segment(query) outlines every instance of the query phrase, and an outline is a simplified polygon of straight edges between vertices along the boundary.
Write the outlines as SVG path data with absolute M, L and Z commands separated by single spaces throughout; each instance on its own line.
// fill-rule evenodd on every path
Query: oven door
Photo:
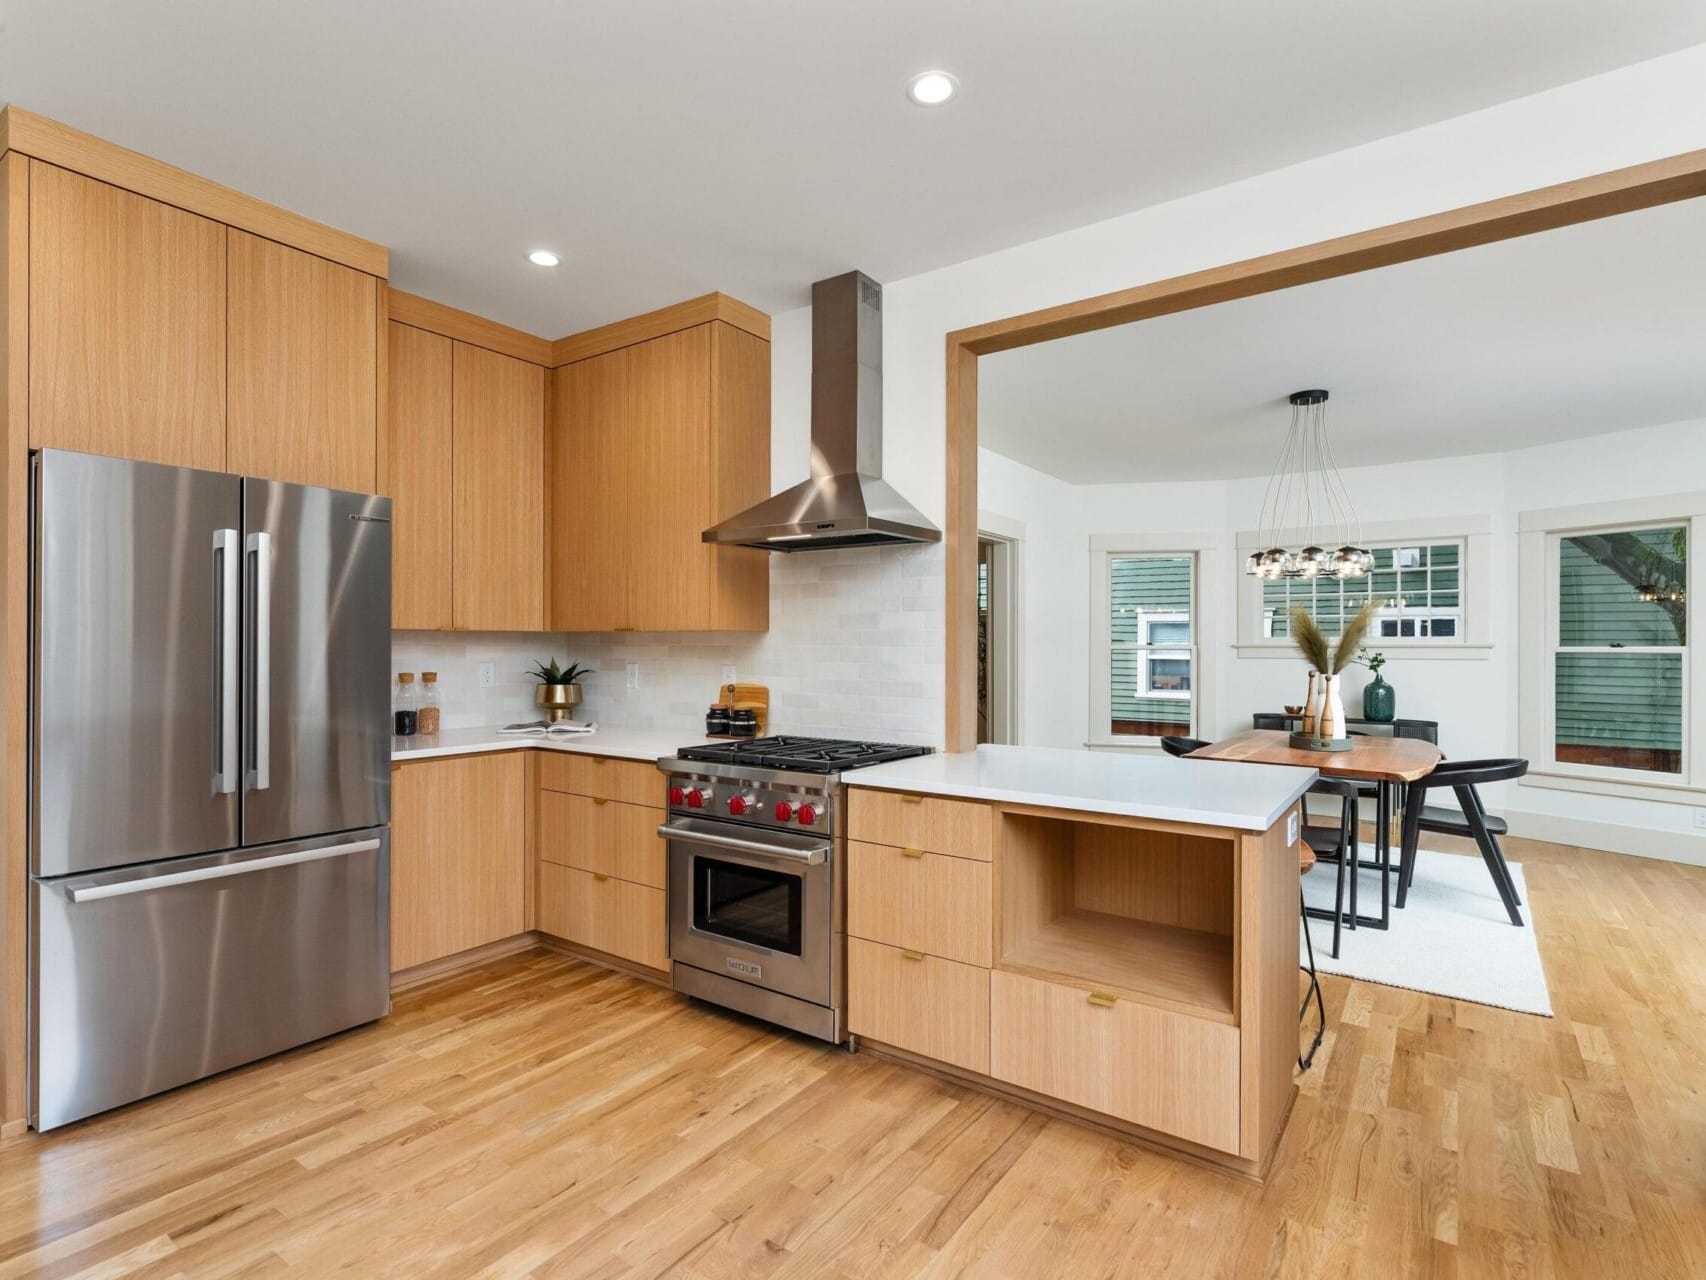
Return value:
M 754 833 L 712 822 L 677 817 L 659 831 L 669 844 L 668 898 L 670 955 L 674 962 L 825 1006 L 832 1004 L 833 844 L 828 836 L 814 838 L 787 832 Z

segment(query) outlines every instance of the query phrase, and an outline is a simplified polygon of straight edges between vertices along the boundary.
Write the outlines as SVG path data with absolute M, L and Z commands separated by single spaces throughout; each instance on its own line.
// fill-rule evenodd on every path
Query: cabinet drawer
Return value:
M 989 971 L 914 951 L 909 951 L 849 937 L 848 1025 L 851 1032 L 945 1063 L 986 1074 L 989 1069 Z
M 542 860 L 661 889 L 665 886 L 666 845 L 655 833 L 662 815 L 655 809 L 582 795 L 541 791 L 539 845 Z
M 549 863 L 539 864 L 538 922 L 542 932 L 656 969 L 667 969 L 665 897 L 663 890 Z
M 848 934 L 869 940 L 920 951 L 966 964 L 988 967 L 991 962 L 991 863 L 908 849 L 850 841 L 848 891 Z
M 932 852 L 990 862 L 994 811 L 983 803 L 952 800 L 912 793 L 901 793 L 855 788 L 849 790 L 849 834 L 851 839 L 890 846 L 917 848 Z
M 665 807 L 666 784 L 663 776 L 652 763 L 617 760 L 604 757 L 562 753 L 549 753 L 542 756 L 540 774 L 541 786 L 547 790 L 585 795 L 661 809 Z
M 1086 989 L 997 971 L 991 974 L 990 1072 L 996 1079 L 1219 1150 L 1236 1153 L 1239 1148 L 1239 1029 L 1130 1001 L 1099 999 Z

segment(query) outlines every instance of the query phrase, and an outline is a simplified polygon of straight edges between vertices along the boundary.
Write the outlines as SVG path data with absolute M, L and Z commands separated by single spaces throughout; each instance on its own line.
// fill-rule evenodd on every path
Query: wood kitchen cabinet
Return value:
M 32 448 L 59 448 L 214 470 L 224 467 L 226 450 L 226 228 L 217 222 L 40 161 L 29 162 L 29 441 Z
M 235 473 L 361 492 L 377 489 L 378 280 L 371 275 L 234 228 L 228 228 L 226 325 L 228 372 L 226 469 Z
M 550 629 L 570 631 L 682 630 L 762 630 L 768 627 L 769 552 L 704 544 L 701 531 L 769 495 L 769 342 L 721 320 L 702 323 L 557 367 L 547 445 L 549 483 L 554 499 L 550 528 Z
M 544 628 L 544 370 L 541 366 L 393 320 L 389 326 L 389 470 L 393 512 L 393 626 L 399 629 L 537 631 Z
M 392 971 L 403 970 L 519 934 L 526 928 L 527 822 L 526 761 L 522 752 L 409 761 L 392 767 L 391 891 Z

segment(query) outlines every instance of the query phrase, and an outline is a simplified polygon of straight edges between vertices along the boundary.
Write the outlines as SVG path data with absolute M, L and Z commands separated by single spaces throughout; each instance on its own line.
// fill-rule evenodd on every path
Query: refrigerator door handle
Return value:
M 381 847 L 379 839 L 367 839 L 331 846 L 296 851 L 196 869 L 67 890 L 67 898 L 75 904 L 147 892 L 180 885 L 248 874 L 254 872 L 371 851 Z
M 251 589 L 253 594 L 253 627 L 250 656 L 250 677 L 252 692 L 250 727 L 252 738 L 247 786 L 248 790 L 267 790 L 270 784 L 270 688 L 272 537 L 267 531 L 249 533 L 246 540 L 246 552 L 254 561 Z
M 214 531 L 213 540 L 215 607 L 214 695 L 215 707 L 215 767 L 213 785 L 215 795 L 236 792 L 239 769 L 238 712 L 240 569 L 238 530 L 226 528 Z

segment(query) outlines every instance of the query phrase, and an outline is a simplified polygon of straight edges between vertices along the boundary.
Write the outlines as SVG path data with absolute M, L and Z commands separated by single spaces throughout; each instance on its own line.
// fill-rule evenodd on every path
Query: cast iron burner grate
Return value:
M 931 753 L 932 747 L 778 735 L 761 738 L 682 748 L 675 753 L 679 759 L 828 774 Z

